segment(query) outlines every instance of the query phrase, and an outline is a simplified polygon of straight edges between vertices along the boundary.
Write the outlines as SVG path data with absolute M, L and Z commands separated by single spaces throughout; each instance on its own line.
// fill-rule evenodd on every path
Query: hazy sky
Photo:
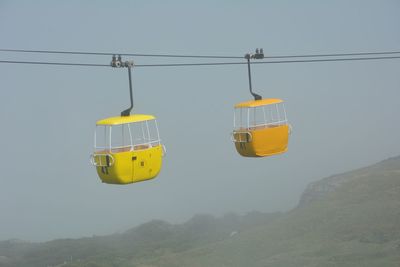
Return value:
M 133 71 L 135 112 L 152 114 L 157 116 L 161 137 L 168 151 L 163 168 L 157 180 L 124 186 L 103 185 L 88 160 L 93 144 L 93 133 L 96 120 L 118 114 L 129 105 L 127 70 L 107 68 L 0 64 L 0 119 L 3 123 L 0 135 L 0 164 L 0 240 L 15 238 L 35 241 L 106 234 L 121 231 L 152 219 L 163 219 L 172 222 L 182 222 L 197 213 L 223 214 L 229 212 L 246 213 L 254 210 L 263 212 L 286 211 L 295 206 L 303 190 L 309 182 L 334 174 L 361 167 L 400 154 L 400 103 L 400 60 L 289 64 L 253 65 L 253 89 L 264 97 L 284 98 L 289 119 L 293 127 L 288 153 L 275 157 L 256 159 L 241 158 L 236 152 L 230 139 L 234 103 L 252 99 L 248 89 L 246 65 L 207 67 L 166 68 L 138 68 Z M 0 48 L 135 53 L 241 55 L 263 46 L 266 56 L 325 53 L 338 53 L 400 50 L 400 1 L 211 1 L 12 1 L 0 0 Z M 0 60 L 37 60 L 108 64 L 112 58 L 106 56 L 55 56 L 32 54 L 17 54 L 0 52 Z M 133 58 L 137 64 L 178 62 L 171 59 L 166 59 Z

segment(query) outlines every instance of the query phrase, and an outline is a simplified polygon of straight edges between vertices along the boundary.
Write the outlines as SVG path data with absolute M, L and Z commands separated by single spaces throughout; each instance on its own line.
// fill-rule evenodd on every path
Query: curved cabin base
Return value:
M 289 127 L 287 123 L 283 125 L 269 125 L 246 128 L 238 129 L 233 132 L 233 137 L 235 145 L 237 151 L 241 156 L 248 157 L 265 157 L 283 153 L 287 151 L 288 147 L 289 131 Z
M 155 178 L 160 172 L 162 164 L 162 146 L 160 145 L 154 146 L 146 145 L 142 145 L 139 147 L 134 147 L 134 150 L 130 151 L 116 150 L 111 150 L 111 152 L 98 152 L 93 155 L 93 161 L 97 164 L 96 168 L 98 175 L 103 183 L 112 184 L 129 184 L 149 180 Z

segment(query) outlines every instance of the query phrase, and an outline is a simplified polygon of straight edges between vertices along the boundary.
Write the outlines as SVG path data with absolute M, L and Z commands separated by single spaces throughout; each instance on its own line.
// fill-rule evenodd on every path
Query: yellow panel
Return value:
M 131 123 L 135 122 L 139 122 L 144 121 L 151 120 L 155 119 L 155 117 L 151 115 L 139 114 L 133 114 L 135 115 L 126 116 L 122 116 L 112 117 L 100 120 L 96 122 L 96 125 L 115 125 Z
M 162 163 L 162 148 L 160 144 L 158 146 L 147 149 L 140 150 L 134 151 L 134 156 L 138 157 L 133 162 L 133 182 L 138 182 L 151 179 L 157 176 L 161 169 Z
M 284 101 L 280 99 L 268 98 L 270 99 L 265 99 L 248 101 L 239 103 L 235 105 L 235 108 L 244 108 L 257 107 L 266 105 L 277 104 L 282 102 Z
M 136 147 L 136 150 L 130 151 L 113 153 L 99 152 L 94 154 L 94 160 L 98 165 L 101 159 L 103 165 L 106 160 L 106 155 L 110 155 L 113 159 L 113 165 L 106 167 L 97 166 L 96 168 L 98 175 L 102 181 L 102 182 L 110 184 L 126 184 L 138 182 L 155 178 L 160 172 L 162 164 L 162 149 L 161 145 L 151 147 Z
M 126 151 L 128 152 L 112 153 L 107 154 L 103 152 L 101 153 L 95 153 L 95 159 L 103 157 L 104 158 L 109 154 L 114 160 L 109 161 L 113 161 L 113 165 L 109 167 L 105 167 L 97 166 L 96 169 L 99 176 L 102 182 L 110 184 L 125 184 L 132 183 L 132 151 Z M 101 159 L 103 165 L 105 161 Z
M 235 146 L 239 154 L 246 157 L 260 157 L 271 156 L 277 154 L 283 153 L 287 151 L 289 135 L 289 127 L 286 123 L 285 125 L 269 126 L 252 128 L 248 129 L 244 129 L 241 131 L 236 131 L 233 133 L 234 139 L 242 142 L 235 142 Z

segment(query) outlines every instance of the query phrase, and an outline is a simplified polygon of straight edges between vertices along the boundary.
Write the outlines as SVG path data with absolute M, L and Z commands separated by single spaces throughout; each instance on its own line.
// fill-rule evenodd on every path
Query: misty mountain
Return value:
M 132 258 L 137 259 L 145 259 L 152 258 L 156 255 L 162 256 L 169 253 L 179 253 L 194 248 L 217 242 L 236 234 L 240 231 L 260 225 L 264 225 L 272 222 L 281 216 L 281 213 L 266 214 L 257 212 L 251 212 L 244 216 L 241 216 L 231 213 L 219 218 L 205 214 L 196 215 L 184 224 L 175 225 L 159 220 L 154 220 L 135 227 L 124 232 L 107 236 L 97 236 L 88 238 L 72 239 L 62 239 L 41 243 L 34 243 L 17 240 L 9 240 L 0 242 L 0 266 L 89 266 L 122 266 Z
M 400 157 L 396 157 L 368 167 L 323 179 L 308 186 L 304 193 L 298 206 L 271 224 L 258 226 L 239 233 L 232 238 L 170 257 L 166 257 L 151 263 L 150 266 L 289 266 L 400 266 Z
M 63 239 L 40 243 L 34 243 L 12 240 L 0 242 L 0 266 L 8 267 L 19 266 L 148 266 L 315 266 L 400 266 L 400 157 L 395 157 L 361 169 L 338 175 L 331 176 L 310 184 L 301 197 L 298 206 L 289 212 L 268 214 L 253 212 L 243 215 L 229 214 L 217 218 L 208 214 L 197 215 L 184 224 L 172 224 L 159 220 L 154 220 L 118 234 L 77 239 Z

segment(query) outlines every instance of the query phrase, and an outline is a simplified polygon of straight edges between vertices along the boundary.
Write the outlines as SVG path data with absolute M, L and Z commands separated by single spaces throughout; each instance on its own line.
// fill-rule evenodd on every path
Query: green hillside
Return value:
M 42 243 L 29 243 L 13 240 L 0 242 L 0 266 L 8 267 L 17 266 L 93 266 L 138 266 L 142 267 L 159 266 L 270 266 L 277 267 L 310 266 L 400 266 L 400 157 L 389 159 L 369 167 L 347 173 L 326 178 L 310 184 L 302 195 L 298 207 L 287 213 L 266 214 L 254 212 L 242 216 L 231 214 L 218 218 L 208 215 L 197 215 L 184 224 L 175 225 L 160 221 L 152 221 L 134 228 L 124 233 L 100 237 L 58 240 Z
M 259 226 L 240 233 L 229 239 L 152 262 L 149 266 L 300 266 L 400 266 L 400 156 L 363 169 L 340 175 L 327 178 L 311 185 L 306 191 L 312 197 L 302 196 L 303 202 L 306 197 L 307 201 L 285 215 L 273 224 Z

